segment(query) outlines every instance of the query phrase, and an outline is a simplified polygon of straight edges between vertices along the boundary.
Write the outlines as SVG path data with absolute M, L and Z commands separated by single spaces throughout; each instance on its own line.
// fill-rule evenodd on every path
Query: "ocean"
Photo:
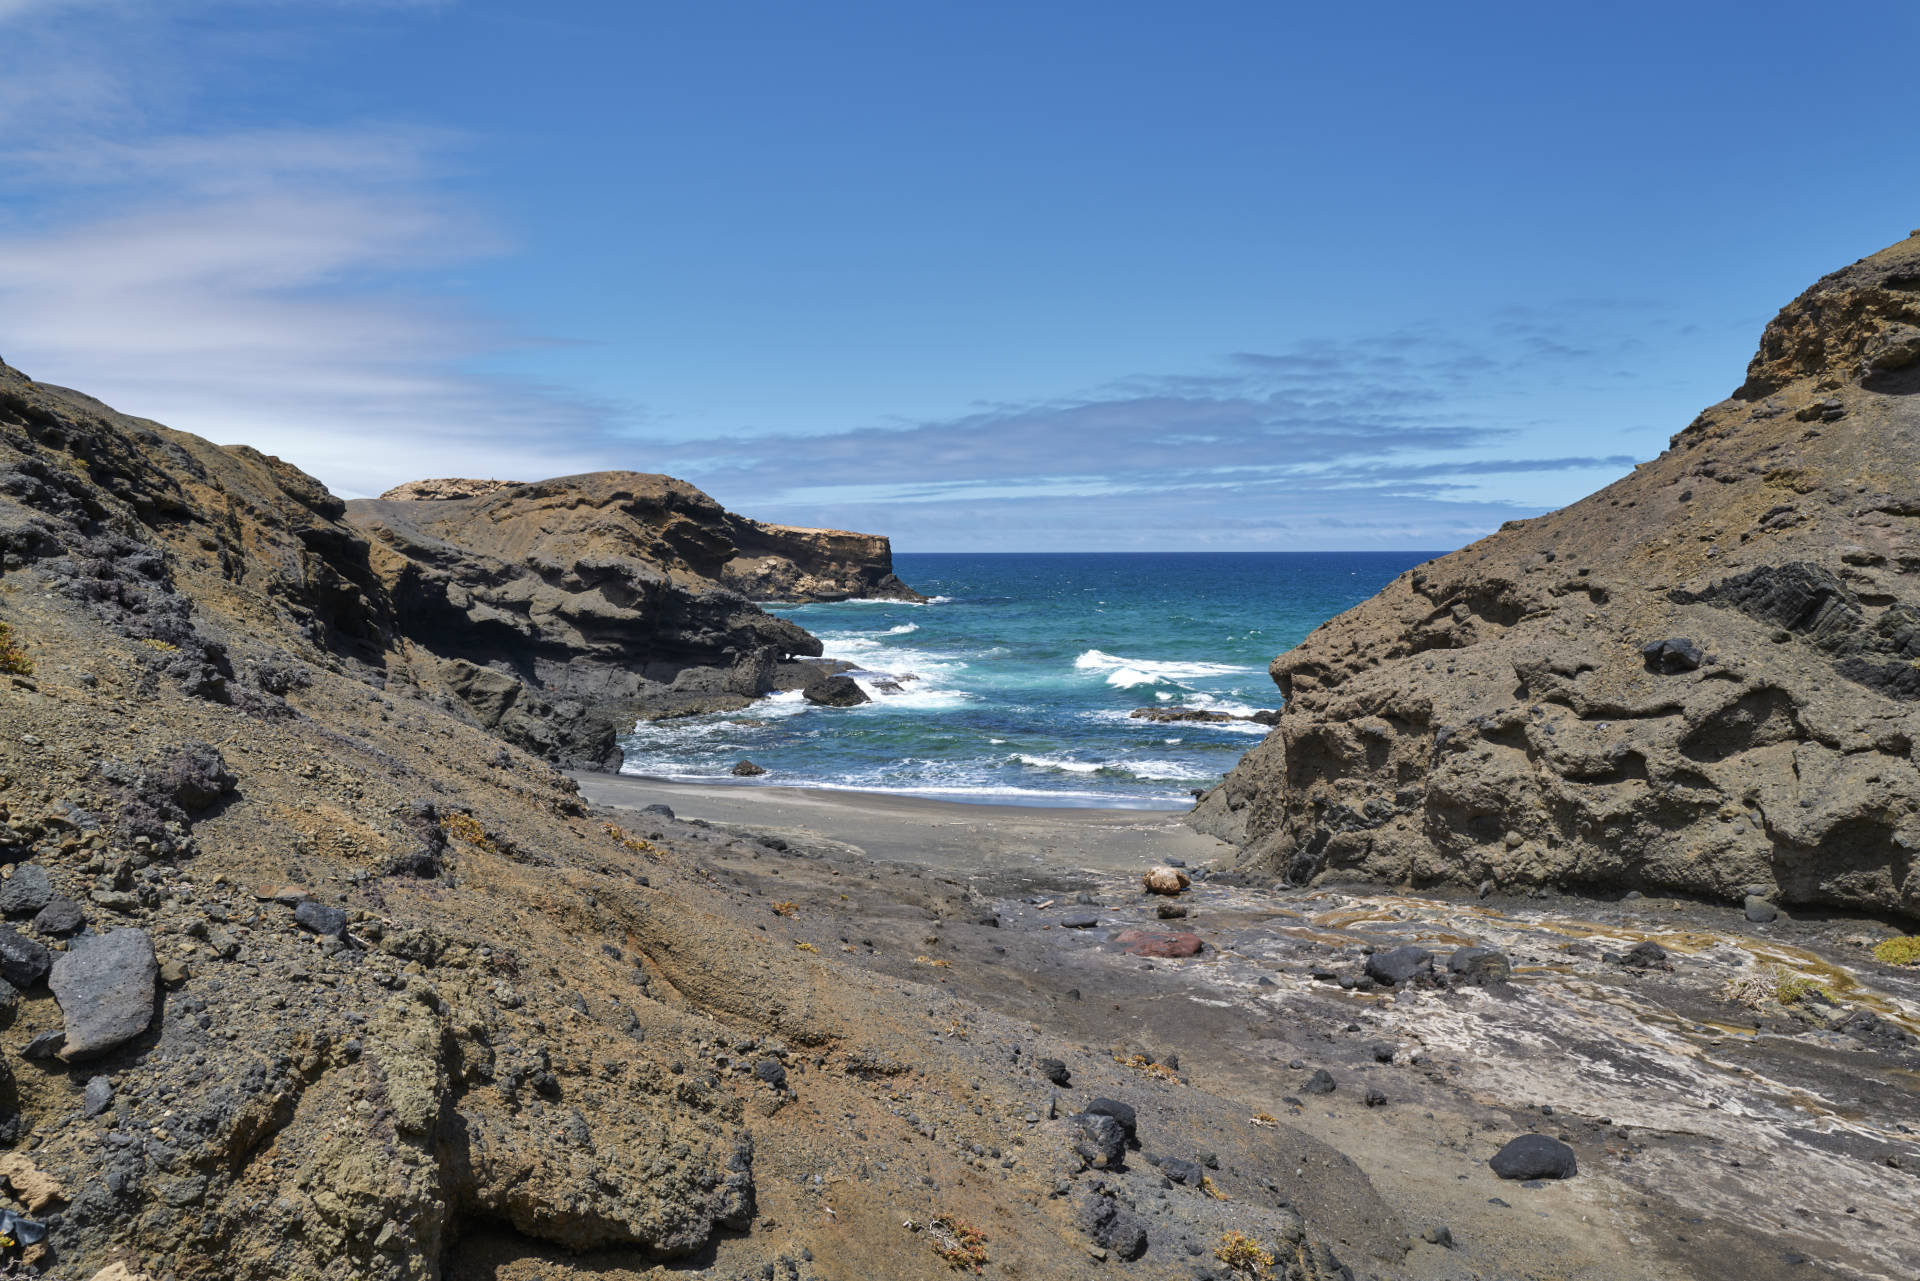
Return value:
M 882 791 L 954 800 L 1030 805 L 1164 808 L 1190 805 L 1190 789 L 1212 786 L 1268 729 L 1250 721 L 1163 724 L 1129 717 L 1137 708 L 1180 706 L 1243 714 L 1280 705 L 1266 665 L 1321 622 L 1364 600 L 1432 552 L 1362 553 L 897 554 L 895 571 L 930 602 L 862 601 L 766 607 L 818 635 L 828 656 L 853 662 L 872 703 L 849 709 L 812 707 L 797 692 L 774 695 L 741 712 L 641 725 L 622 739 L 627 774 L 678 780 Z M 757 780 L 737 780 L 728 771 L 743 758 L 769 771 Z

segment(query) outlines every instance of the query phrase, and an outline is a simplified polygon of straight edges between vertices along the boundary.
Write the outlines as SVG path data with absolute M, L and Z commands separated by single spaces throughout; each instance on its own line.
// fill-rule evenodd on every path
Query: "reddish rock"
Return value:
M 1138 956 L 1170 958 L 1190 957 L 1199 953 L 1204 945 L 1197 935 L 1184 932 L 1170 934 L 1130 929 L 1118 935 L 1116 941 L 1125 946 L 1128 953 Z

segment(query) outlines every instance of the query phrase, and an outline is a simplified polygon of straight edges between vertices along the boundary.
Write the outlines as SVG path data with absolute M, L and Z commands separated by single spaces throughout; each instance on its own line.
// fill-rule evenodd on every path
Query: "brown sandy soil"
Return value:
M 582 776 L 583 794 L 597 803 L 671 805 L 681 822 L 647 821 L 712 843 L 702 862 L 740 900 L 767 903 L 767 924 L 855 968 L 928 985 L 944 1010 L 978 1007 L 1019 1021 L 1074 1074 L 1058 1105 L 1109 1093 L 1138 1106 L 1143 1147 L 1154 1158 L 1213 1150 L 1237 1199 L 1286 1204 L 1322 1225 L 1355 1274 L 1431 1278 L 1905 1277 L 1920 1274 L 1920 1240 L 1910 1230 L 1920 1137 L 1913 1033 L 1920 1030 L 1920 976 L 1874 963 L 1865 946 L 1895 932 L 1870 920 L 1809 918 L 1758 925 L 1720 907 L 1677 900 L 1434 896 L 1347 887 L 1282 892 L 1200 874 L 1180 920 L 1163 921 L 1136 883 L 1138 870 L 1169 855 L 1197 865 L 1211 853 L 1170 814 L 1136 811 L 1016 810 L 881 796 Z M 1346 991 L 1333 976 L 1359 974 L 1365 950 L 1423 943 L 1441 959 L 1470 943 L 1498 948 L 1512 958 L 1512 983 Z M 1530 1129 L 1565 1138 L 1579 1156 L 1576 1178 L 1527 1186 L 1496 1179 L 1486 1161 L 1510 1136 Z M 1823 984 L 1833 1003 L 1741 1005 L 1724 994 L 1729 981 L 1778 965 Z M 1114 940 L 1127 928 L 1196 931 L 1206 950 L 1187 961 L 1133 957 Z M 1669 950 L 1671 969 L 1640 970 L 1610 959 L 1651 938 Z M 1412 1241 L 1400 1260 L 1362 1254 L 1374 1234 Z M 1330 1095 L 1302 1090 L 1321 1067 L 1337 1082 Z M 1451 1230 L 1451 1250 L 1418 1239 L 1438 1224 Z M 1123 1066 L 1135 1057 L 1178 1064 L 1173 1073 Z M 1062 918 L 1090 909 L 1098 926 L 1068 930 Z M 975 924 L 962 901 L 982 904 L 998 924 Z M 953 1035 L 942 1048 L 964 1056 L 982 1048 Z

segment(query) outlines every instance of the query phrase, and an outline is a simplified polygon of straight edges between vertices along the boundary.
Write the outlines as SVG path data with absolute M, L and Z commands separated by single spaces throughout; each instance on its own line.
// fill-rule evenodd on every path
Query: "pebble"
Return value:
M 343 909 L 306 898 L 295 907 L 294 920 L 302 928 L 323 937 L 344 938 L 347 928 L 347 915 Z
M 95 1075 L 89 1079 L 84 1089 L 82 1111 L 84 1116 L 90 1118 L 99 1116 L 111 1106 L 114 1096 L 114 1087 L 110 1078 L 104 1075 Z

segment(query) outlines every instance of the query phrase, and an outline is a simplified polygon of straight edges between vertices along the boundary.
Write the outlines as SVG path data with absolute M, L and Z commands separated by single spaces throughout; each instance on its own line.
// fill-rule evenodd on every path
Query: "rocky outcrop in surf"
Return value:
M 1240 843 L 1247 865 L 1300 883 L 1354 876 L 1396 882 L 1657 890 L 1920 915 L 1920 775 L 1913 752 L 1920 733 L 1920 235 L 1819 280 L 1770 323 L 1741 388 L 1690 423 L 1663 454 L 1597 494 L 1408 571 L 1369 602 L 1325 624 L 1271 666 L 1286 703 L 1275 731 L 1194 809 L 1194 825 Z

